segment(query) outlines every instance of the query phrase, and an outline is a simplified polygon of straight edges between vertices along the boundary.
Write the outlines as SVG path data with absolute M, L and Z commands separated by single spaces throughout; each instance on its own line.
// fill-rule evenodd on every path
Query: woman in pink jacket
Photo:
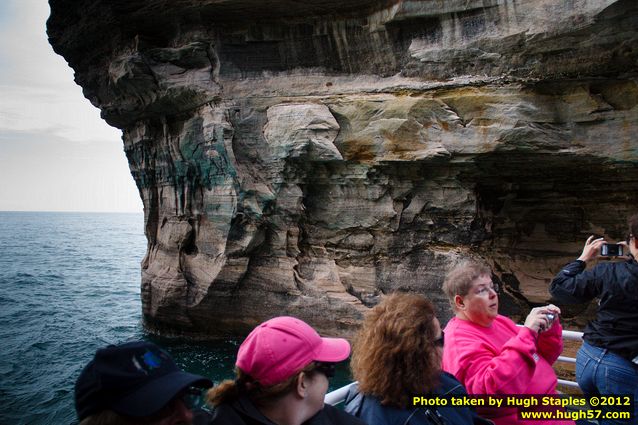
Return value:
M 556 395 L 557 378 L 552 366 L 562 351 L 562 328 L 558 320 L 559 308 L 552 305 L 532 309 L 526 319 L 523 327 L 519 327 L 510 319 L 498 314 L 498 298 L 497 289 L 493 283 L 491 271 L 487 266 L 469 261 L 456 266 L 446 277 L 443 288 L 450 301 L 455 314 L 444 329 L 446 343 L 443 355 L 443 370 L 453 374 L 465 387 L 470 395 L 510 395 L 522 400 L 527 395 Z M 496 425 L 531 424 L 575 424 L 570 420 L 521 420 L 516 407 L 501 407 L 477 407 L 478 414 L 494 421 Z M 554 408 L 532 408 L 522 410 L 547 410 L 556 412 Z M 561 410 L 558 415 L 565 413 Z

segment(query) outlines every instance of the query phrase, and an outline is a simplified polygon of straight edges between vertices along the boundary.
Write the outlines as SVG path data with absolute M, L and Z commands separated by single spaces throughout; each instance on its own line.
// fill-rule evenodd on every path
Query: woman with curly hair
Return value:
M 353 387 L 346 398 L 346 411 L 359 417 L 369 424 L 382 425 L 432 425 L 489 424 L 492 423 L 479 417 L 468 407 L 424 407 L 412 405 L 412 396 L 467 396 L 465 389 L 453 376 L 440 370 L 444 337 L 432 303 L 422 296 L 404 293 L 395 293 L 387 297 L 367 314 L 361 329 L 355 338 L 351 363 L 351 368 L 358 387 Z

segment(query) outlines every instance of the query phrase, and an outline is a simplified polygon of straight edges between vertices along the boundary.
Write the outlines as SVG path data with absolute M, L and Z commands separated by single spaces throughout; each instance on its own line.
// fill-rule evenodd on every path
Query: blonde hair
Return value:
M 428 393 L 438 385 L 440 372 L 441 353 L 434 341 L 438 336 L 434 306 L 429 300 L 419 295 L 404 293 L 395 293 L 387 297 L 367 313 L 362 327 L 355 338 L 351 363 L 354 379 L 359 382 L 359 390 L 363 393 L 377 397 L 383 405 L 405 408 L 410 405 L 411 397 Z

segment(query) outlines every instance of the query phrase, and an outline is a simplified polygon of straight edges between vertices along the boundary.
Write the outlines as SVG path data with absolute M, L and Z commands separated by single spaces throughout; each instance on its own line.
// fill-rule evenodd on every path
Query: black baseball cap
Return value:
M 153 415 L 183 391 L 190 387 L 208 388 L 213 384 L 210 379 L 182 371 L 175 363 L 168 353 L 152 343 L 144 341 L 136 341 L 98 349 L 94 357 L 82 371 L 76 382 L 75 389 L 75 406 L 79 420 L 106 409 L 110 409 L 121 415 L 135 417 L 143 417 Z

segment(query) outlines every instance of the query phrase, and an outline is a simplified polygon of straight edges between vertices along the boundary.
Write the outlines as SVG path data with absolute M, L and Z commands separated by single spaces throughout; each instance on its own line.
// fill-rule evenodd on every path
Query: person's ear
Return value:
M 307 374 L 304 372 L 302 372 L 297 375 L 295 389 L 296 395 L 301 398 L 305 398 L 307 397 L 308 389 L 308 381 L 307 383 L 308 378 Z
M 464 310 L 465 308 L 464 300 L 463 296 L 457 294 L 457 295 L 454 296 L 454 303 L 457 310 Z

